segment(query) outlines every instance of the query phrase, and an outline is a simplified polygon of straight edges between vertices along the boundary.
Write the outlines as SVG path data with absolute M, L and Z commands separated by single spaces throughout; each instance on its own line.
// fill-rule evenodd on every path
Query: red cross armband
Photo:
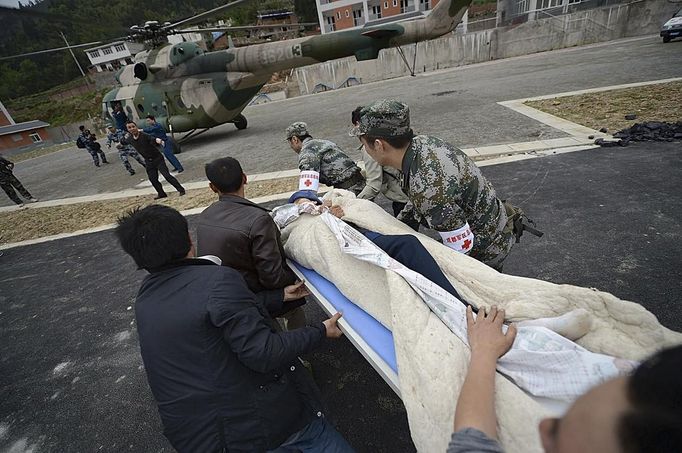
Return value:
M 442 239 L 444 245 L 460 253 L 468 254 L 472 250 L 474 239 L 474 235 L 467 222 L 466 224 L 457 230 L 446 232 L 438 232 Z
M 299 177 L 299 181 L 298 190 L 311 190 L 317 192 L 319 188 L 319 172 L 307 170 L 305 171 L 301 171 Z

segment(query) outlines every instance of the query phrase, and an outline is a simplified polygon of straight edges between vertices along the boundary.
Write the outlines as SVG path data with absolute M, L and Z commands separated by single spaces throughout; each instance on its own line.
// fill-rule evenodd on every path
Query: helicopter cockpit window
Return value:
M 137 78 L 141 80 L 145 80 L 147 78 L 148 72 L 147 68 L 145 64 L 140 62 L 141 63 L 136 63 L 134 67 L 134 76 Z

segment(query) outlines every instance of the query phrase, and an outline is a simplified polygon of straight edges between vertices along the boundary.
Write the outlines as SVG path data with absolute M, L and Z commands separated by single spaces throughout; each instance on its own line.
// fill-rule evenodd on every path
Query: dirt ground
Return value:
M 181 197 L 174 191 L 168 191 L 169 197 L 161 200 L 153 200 L 154 194 L 118 199 L 42 208 L 31 208 L 15 211 L 7 212 L 0 216 L 0 244 L 10 243 L 81 230 L 114 223 L 118 217 L 133 208 L 155 204 L 162 204 L 181 210 L 207 206 L 216 200 L 217 196 L 208 188 L 189 190 L 185 196 Z M 258 181 L 246 185 L 246 198 L 252 198 L 294 191 L 297 187 L 298 177 L 293 177 L 264 181 Z
M 660 84 L 565 97 L 537 101 L 527 102 L 526 105 L 596 130 L 606 127 L 609 133 L 614 133 L 634 124 L 649 121 L 678 122 L 682 120 L 682 82 L 672 82 Z M 627 121 L 624 117 L 629 114 L 634 114 L 638 117 L 632 121 Z

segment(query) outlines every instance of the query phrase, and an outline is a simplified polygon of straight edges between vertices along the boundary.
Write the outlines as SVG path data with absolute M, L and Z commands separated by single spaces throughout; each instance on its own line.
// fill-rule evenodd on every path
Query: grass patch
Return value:
M 596 130 L 606 127 L 611 134 L 618 131 L 631 126 L 635 123 L 651 121 L 676 122 L 682 120 L 682 82 L 671 82 L 659 84 L 571 96 L 526 102 L 526 105 Z M 636 114 L 637 118 L 631 121 L 625 120 L 627 114 Z
M 160 200 L 153 200 L 154 194 L 133 197 L 42 208 L 31 208 L 3 213 L 0 219 L 1 243 L 11 243 L 64 233 L 68 233 L 114 223 L 119 216 L 134 208 L 156 204 L 162 204 L 180 210 L 184 210 L 206 206 L 217 200 L 217 196 L 208 188 L 188 190 L 186 196 L 180 197 L 172 188 L 168 193 L 170 197 Z M 272 180 L 255 182 L 246 185 L 246 198 L 252 198 L 297 190 L 298 177 L 292 177 Z

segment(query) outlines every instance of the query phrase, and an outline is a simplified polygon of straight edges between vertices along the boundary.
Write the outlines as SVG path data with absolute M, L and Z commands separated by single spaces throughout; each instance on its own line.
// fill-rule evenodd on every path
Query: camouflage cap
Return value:
M 351 129 L 349 133 L 352 136 L 356 136 L 367 135 L 379 137 L 388 137 L 409 136 L 413 133 L 410 127 L 409 107 L 405 104 L 396 100 L 386 99 L 376 101 L 362 109 L 358 126 Z
M 295 122 L 285 129 L 286 134 L 286 140 L 288 140 L 295 136 L 302 137 L 300 136 L 310 135 L 307 128 L 309 128 L 305 122 Z

